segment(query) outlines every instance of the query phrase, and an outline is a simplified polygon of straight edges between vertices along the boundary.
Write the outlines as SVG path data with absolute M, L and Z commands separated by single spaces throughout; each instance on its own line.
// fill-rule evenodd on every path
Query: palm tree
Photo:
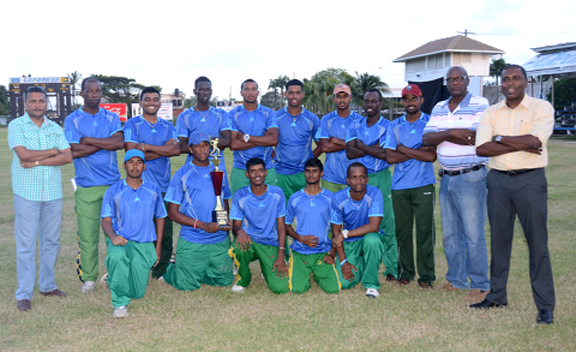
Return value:
M 76 71 L 72 72 L 74 73 L 68 74 L 68 76 L 69 80 L 72 87 L 72 93 L 73 105 L 76 106 L 77 104 L 76 95 L 76 91 L 75 87 L 77 86 L 80 81 L 82 77 L 82 74 L 81 74 Z
M 274 101 L 276 105 L 277 97 L 277 90 L 279 87 L 281 95 L 280 96 L 280 100 L 279 109 L 283 108 L 284 94 L 284 88 L 286 84 L 290 79 L 288 76 L 284 75 L 285 76 L 280 75 L 276 78 L 270 80 L 270 83 L 268 89 L 272 89 L 274 92 Z
M 368 73 L 358 74 L 360 73 L 356 72 L 356 79 L 357 85 L 353 88 L 353 98 L 355 102 L 358 106 L 363 106 L 363 97 L 365 93 L 370 89 L 378 89 L 382 93 L 391 93 L 389 86 L 381 80 L 379 76 L 372 75 Z M 389 99 L 383 99 L 383 105 L 391 106 Z M 357 89 L 357 94 L 354 94 L 354 89 Z
M 498 87 L 499 83 L 499 79 L 502 73 L 502 72 L 507 65 L 507 64 L 503 58 L 498 58 L 500 59 L 493 59 L 491 63 L 489 68 L 490 76 L 495 78 L 496 80 L 496 84 Z

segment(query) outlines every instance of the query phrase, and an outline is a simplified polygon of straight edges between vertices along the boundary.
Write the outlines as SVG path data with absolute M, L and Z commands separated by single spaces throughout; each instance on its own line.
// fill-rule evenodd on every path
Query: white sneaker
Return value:
M 100 280 L 100 284 L 104 285 L 108 285 L 107 284 L 108 273 L 105 273 Z
M 237 293 L 239 293 L 240 294 L 245 292 L 245 287 L 243 287 L 238 285 L 234 285 L 232 288 L 232 292 Z
M 94 281 L 87 281 L 82 285 L 81 292 L 84 293 L 88 293 L 94 290 L 96 285 Z
M 114 309 L 113 317 L 116 318 L 121 318 L 128 317 L 129 313 L 128 315 L 127 306 L 125 305 Z
M 164 282 L 165 282 L 165 278 L 164 280 L 163 276 L 162 276 L 158 278 L 157 281 Z
M 379 293 L 377 289 L 373 288 L 368 288 L 366 291 L 366 296 L 369 298 L 375 298 L 379 296 Z

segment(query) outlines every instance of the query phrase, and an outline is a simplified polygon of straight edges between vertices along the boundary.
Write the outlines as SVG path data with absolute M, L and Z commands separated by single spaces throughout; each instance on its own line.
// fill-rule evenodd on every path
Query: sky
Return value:
M 221 100 L 230 97 L 240 99 L 240 85 L 247 77 L 259 82 L 261 95 L 266 92 L 271 79 L 284 75 L 297 79 L 310 78 L 314 73 L 330 67 L 346 69 L 350 74 L 367 72 L 378 76 L 392 87 L 404 87 L 404 64 L 391 61 L 430 41 L 453 36 L 468 29 L 472 38 L 505 51 L 504 58 L 509 63 L 523 64 L 535 55 L 531 48 L 576 41 L 575 6 L 573 0 L 519 1 L 506 0 L 448 1 L 354 1 L 296 0 L 283 2 L 275 1 L 233 1 L 229 0 L 148 2 L 102 0 L 98 2 L 28 0 L 8 3 L 0 13 L 3 42 L 0 58 L 0 84 L 8 86 L 9 78 L 30 74 L 34 77 L 59 77 L 77 71 L 87 78 L 91 73 L 129 77 L 144 85 L 160 85 L 164 93 L 173 92 L 175 88 L 191 96 L 196 77 L 204 75 L 212 80 L 213 94 Z

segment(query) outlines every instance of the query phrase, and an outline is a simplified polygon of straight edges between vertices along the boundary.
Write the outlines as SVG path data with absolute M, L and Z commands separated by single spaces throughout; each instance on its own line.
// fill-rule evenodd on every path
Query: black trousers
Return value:
M 554 310 L 555 304 L 555 296 L 550 257 L 548 249 L 547 218 L 547 183 L 543 167 L 526 173 L 511 175 L 494 170 L 490 171 L 487 178 L 488 198 L 488 213 L 491 230 L 491 250 L 492 256 L 490 270 L 491 290 L 486 298 L 492 302 L 500 304 L 507 304 L 506 288 L 509 272 L 515 219 L 517 214 L 529 248 L 529 266 L 531 283 L 534 301 L 538 309 Z

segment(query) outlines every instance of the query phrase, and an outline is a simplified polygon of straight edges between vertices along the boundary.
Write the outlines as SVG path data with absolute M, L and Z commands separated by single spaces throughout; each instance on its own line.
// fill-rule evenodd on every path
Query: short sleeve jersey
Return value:
M 302 236 L 311 235 L 318 237 L 318 245 L 314 248 L 310 247 L 294 239 L 291 249 L 301 254 L 308 255 L 329 252 L 331 248 L 332 242 L 328 236 L 331 226 L 330 221 L 331 201 L 334 194 L 330 191 L 323 188 L 318 195 L 312 196 L 308 195 L 303 189 L 291 195 L 287 206 L 285 223 L 290 226 L 296 219 L 297 223 L 296 232 Z
M 143 116 L 138 116 L 128 120 L 124 126 L 124 134 L 125 142 L 140 143 L 161 146 L 171 139 L 177 139 L 175 127 L 171 122 L 159 118 L 155 124 L 151 124 L 144 119 Z M 162 192 L 166 192 L 171 176 L 171 168 L 170 157 L 162 156 L 159 158 L 146 161 L 146 169 L 142 176 L 143 179 L 157 185 Z
M 359 115 L 353 112 L 347 118 L 341 118 L 335 111 L 328 114 L 321 119 L 319 128 L 317 134 L 317 139 L 329 139 L 333 137 L 346 141 L 347 137 L 347 132 L 350 126 L 363 118 Z M 329 182 L 346 185 L 346 174 L 348 166 L 354 161 L 347 158 L 346 150 L 343 150 L 326 154 L 323 179 Z
M 246 186 L 235 192 L 229 219 L 242 221 L 242 229 L 250 236 L 251 240 L 263 245 L 278 246 L 278 240 L 277 219 L 285 216 L 285 197 L 281 188 L 267 184 L 268 189 L 263 195 L 257 196 L 251 192 L 251 186 Z
M 399 143 L 409 148 L 416 149 L 422 147 L 422 138 L 424 129 L 430 117 L 428 114 L 422 113 L 420 118 L 412 123 L 407 120 L 405 115 L 391 122 L 387 134 L 381 140 L 381 146 L 387 149 L 396 150 Z M 410 159 L 395 165 L 391 189 L 394 190 L 399 190 L 410 189 L 435 184 L 435 178 L 434 174 L 433 163 L 414 159 Z
M 104 196 L 101 212 L 101 218 L 111 217 L 112 225 L 115 233 L 129 240 L 140 243 L 146 243 L 156 241 L 156 232 L 153 218 L 166 218 L 167 212 L 159 188 L 155 184 L 144 181 L 140 187 L 136 190 L 126 184 L 126 180 L 121 180 L 107 189 Z
M 366 189 L 366 193 L 362 200 L 358 201 L 353 200 L 350 196 L 350 188 L 348 187 L 336 193 L 332 200 L 331 223 L 338 225 L 342 225 L 343 229 L 352 230 L 360 227 L 369 223 L 369 217 L 383 217 L 383 197 L 381 191 L 376 187 L 367 184 Z M 355 242 L 363 237 L 354 237 L 343 240 L 347 242 Z
M 93 115 L 85 112 L 80 108 L 75 111 L 68 116 L 65 121 L 65 134 L 66 138 L 70 144 L 77 143 L 84 137 L 103 138 L 107 138 L 122 130 L 122 126 L 119 119 L 118 115 L 101 108 L 97 114 Z M 95 153 L 81 158 L 75 158 L 73 162 L 75 169 L 75 180 L 77 184 L 82 187 L 88 187 L 106 185 L 112 185 L 120 180 L 120 174 L 118 168 L 116 151 L 110 151 L 102 149 Z
M 242 104 L 230 111 L 228 115 L 231 131 L 239 132 L 253 136 L 264 136 L 267 131 L 271 128 L 278 128 L 275 116 L 275 112 L 269 108 L 259 105 L 257 109 L 253 111 L 247 111 Z M 265 162 L 265 168 L 268 169 L 274 167 L 271 155 L 274 147 L 268 147 L 258 146 L 253 148 L 245 150 L 234 150 L 234 156 L 233 167 L 242 170 L 246 170 L 246 162 L 252 158 L 259 157 Z
M 312 143 L 315 138 L 320 122 L 316 115 L 303 108 L 301 113 L 296 116 L 291 115 L 286 108 L 276 111 L 276 118 L 279 131 L 279 140 L 275 152 L 274 165 L 276 173 L 284 175 L 292 175 L 304 172 L 304 163 L 313 157 Z
M 180 212 L 189 217 L 204 222 L 212 222 L 212 212 L 216 206 L 216 197 L 210 173 L 215 170 L 212 162 L 209 166 L 203 167 L 197 166 L 188 161 L 174 175 L 164 199 L 168 202 L 180 205 Z M 180 235 L 186 241 L 199 244 L 212 244 L 222 242 L 229 235 L 224 231 L 218 231 L 214 233 L 209 233 L 200 228 L 196 229 L 190 226 L 182 225 Z M 231 193 L 226 172 L 224 171 L 222 186 L 222 200 L 231 198 Z
M 372 146 L 375 145 L 380 146 L 380 139 L 384 136 L 389 128 L 390 121 L 380 116 L 380 118 L 376 123 L 369 127 L 366 122 L 366 118 L 363 118 L 350 126 L 347 132 L 346 143 L 358 139 L 368 146 Z M 354 160 L 359 161 L 365 165 L 369 174 L 373 174 L 381 171 L 391 166 L 384 160 L 368 155 L 362 157 Z

